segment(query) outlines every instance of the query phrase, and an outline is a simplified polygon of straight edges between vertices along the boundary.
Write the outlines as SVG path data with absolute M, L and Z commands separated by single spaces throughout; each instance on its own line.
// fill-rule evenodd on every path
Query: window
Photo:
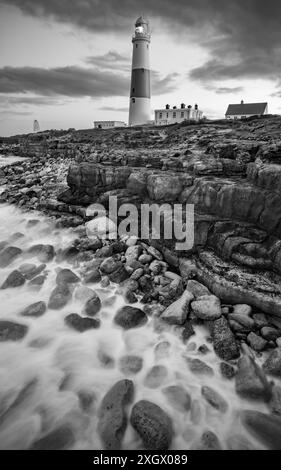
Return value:
M 138 44 L 136 44 L 136 48 L 138 48 Z
M 132 103 L 135 103 L 135 98 L 132 98 Z
M 162 113 L 160 113 L 159 116 L 160 119 L 162 119 Z
M 149 49 L 149 45 L 147 43 L 147 49 Z
M 173 112 L 173 118 L 176 118 L 176 112 Z
M 166 113 L 166 117 L 168 118 L 169 117 L 169 113 Z
M 133 87 L 132 92 L 135 92 L 135 88 L 134 89 Z
M 184 112 L 182 110 L 181 114 L 181 118 L 184 118 Z

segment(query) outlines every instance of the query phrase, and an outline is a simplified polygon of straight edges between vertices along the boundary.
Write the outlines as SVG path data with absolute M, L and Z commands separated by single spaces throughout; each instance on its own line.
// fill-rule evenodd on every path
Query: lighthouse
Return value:
M 148 123 L 151 118 L 151 110 L 150 73 L 150 63 L 149 59 L 150 49 L 150 39 L 149 22 L 141 16 L 135 23 L 135 28 L 132 40 L 133 46 L 132 65 L 131 82 L 129 116 L 129 126 L 140 125 Z

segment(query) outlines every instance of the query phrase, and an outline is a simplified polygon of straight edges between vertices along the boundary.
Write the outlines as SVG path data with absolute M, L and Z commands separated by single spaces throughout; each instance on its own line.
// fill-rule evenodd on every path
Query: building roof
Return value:
M 226 115 L 257 115 L 264 114 L 265 111 L 268 104 L 269 103 L 245 103 L 241 102 L 240 104 L 230 104 L 226 112 Z
M 140 25 L 144 24 L 148 24 L 148 20 L 143 17 L 144 16 L 140 16 L 136 21 L 135 25 L 137 26 Z

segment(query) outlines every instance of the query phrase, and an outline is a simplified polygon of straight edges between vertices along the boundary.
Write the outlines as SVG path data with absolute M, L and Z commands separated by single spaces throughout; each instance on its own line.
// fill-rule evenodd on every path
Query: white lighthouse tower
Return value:
M 135 30 L 132 40 L 133 46 L 132 67 L 129 114 L 129 126 L 146 124 L 151 118 L 151 110 L 150 71 L 150 63 L 149 59 L 150 49 L 150 38 L 149 23 L 142 16 L 135 22 Z

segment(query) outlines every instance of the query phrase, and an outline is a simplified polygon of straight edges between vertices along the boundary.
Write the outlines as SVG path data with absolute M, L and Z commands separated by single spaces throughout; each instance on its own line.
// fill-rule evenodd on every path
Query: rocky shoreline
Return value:
M 17 269 L 9 274 L 0 289 L 15 288 L 28 282 L 43 285 L 46 278 L 46 266 L 52 259 L 67 260 L 78 274 L 66 269 L 59 272 L 48 302 L 31 305 L 22 312 L 23 317 L 43 315 L 46 309 L 56 310 L 65 307 L 72 297 L 72 286 L 82 281 L 81 296 L 86 300 L 82 314 L 70 314 L 65 317 L 65 325 L 79 333 L 100 327 L 101 298 L 86 284 L 99 283 L 105 288 L 113 283 L 118 284 L 118 293 L 124 297 L 126 305 L 117 312 L 113 322 L 123 329 L 140 328 L 151 318 L 157 331 L 172 327 L 189 349 L 196 326 L 203 325 L 209 333 L 198 351 L 202 359 L 186 357 L 187 366 L 194 375 L 212 376 L 215 371 L 203 360 L 211 347 L 217 355 L 221 377 L 234 382 L 237 394 L 244 399 L 265 403 L 268 413 L 245 409 L 241 411 L 241 422 L 265 447 L 280 450 L 281 434 L 281 315 L 279 213 L 281 207 L 278 182 L 280 171 L 281 144 L 276 143 L 276 132 L 280 130 L 281 122 L 276 118 L 271 121 L 254 121 L 232 130 L 220 125 L 192 129 L 180 127 L 173 132 L 168 130 L 164 136 L 158 132 L 115 135 L 117 149 L 108 154 L 108 140 L 113 137 L 102 132 L 101 142 L 91 144 L 79 142 L 77 153 L 71 144 L 55 144 L 56 157 L 51 154 L 0 169 L 0 182 L 6 189 L 0 196 L 1 202 L 16 204 L 25 210 L 37 209 L 56 219 L 56 228 L 73 227 L 77 237 L 69 246 L 57 253 L 51 245 L 38 245 L 30 248 L 29 253 L 38 257 L 41 264 Z M 85 228 L 85 207 L 92 202 L 106 202 L 111 194 L 115 194 L 124 202 L 193 202 L 197 211 L 195 249 L 188 253 L 176 253 L 173 245 L 158 241 L 129 238 L 109 242 L 102 239 L 103 229 L 96 240 L 88 239 Z M 172 422 L 166 412 L 152 402 L 143 399 L 135 403 L 128 418 L 127 410 L 133 399 L 135 382 L 127 378 L 114 384 L 101 402 L 98 429 L 105 449 L 121 449 L 128 419 L 142 440 L 144 448 L 158 450 L 170 448 L 173 431 Z M 229 406 L 221 394 L 206 385 L 202 387 L 202 399 L 223 415 Z M 184 409 L 195 413 L 190 396 L 178 386 L 165 388 L 168 399 Z M 21 340 L 27 332 L 24 325 L 0 321 L 0 340 Z M 0 267 L 6 267 L 22 254 L 16 246 L 7 245 L 4 239 L 0 245 Z M 197 449 L 222 449 L 217 435 L 207 429 L 196 444 Z M 146 378 L 149 387 L 156 388 L 162 383 L 166 373 L 164 366 L 154 366 Z M 135 374 L 141 366 L 139 357 L 127 356 L 122 367 L 131 374 Z M 56 437 L 48 435 L 43 442 L 35 443 L 35 448 L 43 448 Z M 142 148 L 131 149 L 140 143 L 148 148 L 149 158 L 143 158 Z M 218 143 L 219 135 L 230 142 Z M 69 155 L 70 151 L 75 154 L 75 163 Z M 67 172 L 68 187 L 64 183 Z

